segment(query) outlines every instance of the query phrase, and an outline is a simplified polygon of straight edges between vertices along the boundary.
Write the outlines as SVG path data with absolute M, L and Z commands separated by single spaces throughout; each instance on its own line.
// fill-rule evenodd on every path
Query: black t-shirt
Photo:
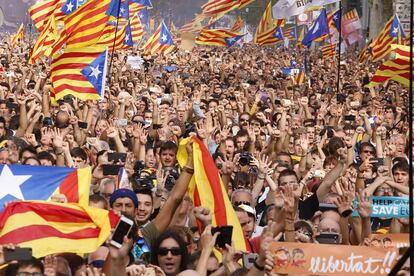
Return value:
M 304 200 L 300 200 L 299 203 L 299 218 L 304 220 L 308 220 L 312 219 L 313 215 L 319 210 L 319 201 L 315 192 L 314 194 Z

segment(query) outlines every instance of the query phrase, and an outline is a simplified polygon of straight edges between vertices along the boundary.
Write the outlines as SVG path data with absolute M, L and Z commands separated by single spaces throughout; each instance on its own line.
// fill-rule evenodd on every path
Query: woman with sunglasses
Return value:
M 179 234 L 170 230 L 168 230 L 161 234 L 158 238 L 154 243 L 151 252 L 151 263 L 161 268 L 167 276 L 174 276 L 183 271 L 187 268 L 188 253 L 185 241 L 183 240 Z

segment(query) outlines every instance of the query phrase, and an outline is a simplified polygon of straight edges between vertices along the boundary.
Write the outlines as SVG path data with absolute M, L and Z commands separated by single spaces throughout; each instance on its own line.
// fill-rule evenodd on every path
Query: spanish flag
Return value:
M 193 144 L 194 174 L 190 182 L 188 191 L 195 207 L 202 206 L 209 209 L 212 214 L 212 225 L 215 226 L 233 225 L 233 232 L 232 239 L 234 242 L 236 249 L 246 251 L 247 247 L 241 226 L 229 199 L 224 185 L 220 177 L 219 172 L 212 158 L 204 144 L 198 139 L 194 137 Z M 189 137 L 180 141 L 177 157 L 180 165 L 185 166 L 187 158 L 187 153 L 185 148 L 190 139 Z
M 89 253 L 94 251 L 106 241 L 110 234 L 111 228 L 114 227 L 119 219 L 115 214 L 106 210 L 72 204 L 67 204 L 37 201 L 11 202 L 0 215 L 0 244 L 12 243 L 24 247 L 28 247 L 32 248 L 34 257 L 39 258 L 47 255 L 68 252 L 79 254 Z

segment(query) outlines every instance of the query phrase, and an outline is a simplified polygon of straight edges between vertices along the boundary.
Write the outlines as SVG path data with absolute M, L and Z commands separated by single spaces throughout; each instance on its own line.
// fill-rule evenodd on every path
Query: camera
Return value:
M 170 170 L 165 182 L 165 189 L 170 192 L 174 186 L 175 182 L 178 178 L 179 177 L 179 173 L 177 169 L 175 168 L 173 168 Z
M 135 179 L 138 187 L 141 188 L 145 188 L 152 189 L 154 187 L 153 183 L 156 178 L 153 176 L 147 176 L 138 178 Z
M 252 158 L 250 153 L 247 151 L 245 151 L 241 153 L 239 159 L 239 163 L 241 166 L 245 166 L 249 164 Z

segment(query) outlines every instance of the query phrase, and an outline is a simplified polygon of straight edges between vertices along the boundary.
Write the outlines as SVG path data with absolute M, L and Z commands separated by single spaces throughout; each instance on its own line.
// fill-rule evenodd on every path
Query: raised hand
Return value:
M 361 192 L 357 194 L 357 198 L 358 202 L 357 210 L 361 218 L 366 218 L 366 219 L 370 218 L 370 217 L 372 213 L 372 197 L 371 199 L 367 197 L 366 193 L 362 190 Z

